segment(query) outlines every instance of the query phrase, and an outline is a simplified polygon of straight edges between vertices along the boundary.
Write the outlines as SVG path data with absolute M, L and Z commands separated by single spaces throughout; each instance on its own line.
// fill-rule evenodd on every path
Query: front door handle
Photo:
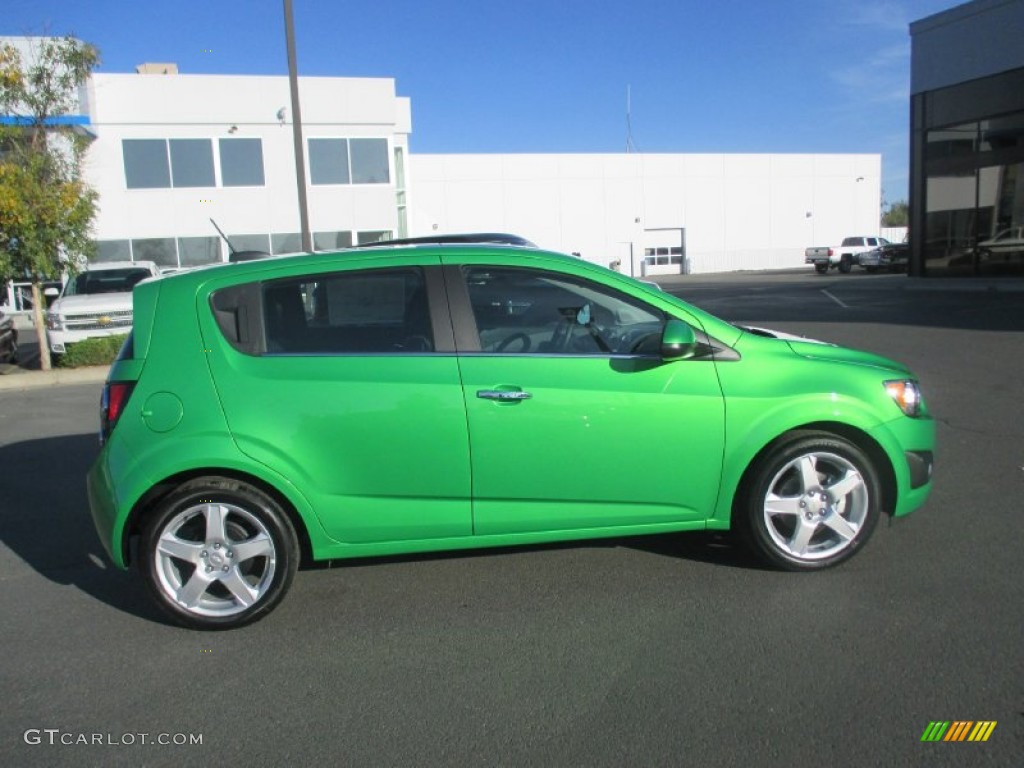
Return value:
M 477 398 L 501 401 L 520 401 L 529 399 L 533 396 L 531 393 L 519 390 L 478 390 L 476 394 Z

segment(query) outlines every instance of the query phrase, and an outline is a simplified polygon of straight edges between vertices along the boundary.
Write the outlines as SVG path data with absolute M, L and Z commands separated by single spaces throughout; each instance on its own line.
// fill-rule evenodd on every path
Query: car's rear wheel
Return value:
M 816 570 L 835 565 L 853 556 L 869 539 L 880 514 L 881 488 L 878 473 L 869 457 L 854 444 L 838 436 L 816 432 L 797 432 L 771 448 L 750 468 L 734 507 L 734 519 L 741 535 L 755 554 L 767 564 L 787 570 Z
M 819 262 L 814 264 L 816 272 L 820 274 L 824 274 L 828 272 L 829 267 L 830 266 L 826 263 Z
M 838 267 L 840 273 L 847 274 L 852 271 L 853 261 L 851 256 L 847 254 L 841 257 Z
M 246 483 L 225 478 L 203 477 L 187 482 L 163 499 L 146 525 L 143 534 L 143 568 L 149 589 L 160 607 L 179 624 L 198 629 L 231 629 L 256 621 L 271 611 L 287 592 L 298 564 L 298 545 L 294 529 L 280 505 L 264 492 Z

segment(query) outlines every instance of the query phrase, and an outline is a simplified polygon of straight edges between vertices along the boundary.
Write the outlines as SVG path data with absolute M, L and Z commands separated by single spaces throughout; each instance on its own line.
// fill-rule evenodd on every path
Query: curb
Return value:
M 62 386 L 89 383 L 99 383 L 105 381 L 109 370 L 109 366 L 95 366 L 68 370 L 56 369 L 49 371 L 23 371 L 14 367 L 13 371 L 4 375 L 3 366 L 0 366 L 0 391 L 32 389 L 55 386 Z

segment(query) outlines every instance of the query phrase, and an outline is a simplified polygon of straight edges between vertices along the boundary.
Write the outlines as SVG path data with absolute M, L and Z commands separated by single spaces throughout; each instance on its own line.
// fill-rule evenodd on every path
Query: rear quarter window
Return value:
M 211 304 L 218 327 L 226 340 L 237 350 L 252 355 L 394 354 L 432 352 L 435 346 L 424 276 L 419 268 L 401 268 L 338 272 L 251 283 L 219 290 L 212 295 Z

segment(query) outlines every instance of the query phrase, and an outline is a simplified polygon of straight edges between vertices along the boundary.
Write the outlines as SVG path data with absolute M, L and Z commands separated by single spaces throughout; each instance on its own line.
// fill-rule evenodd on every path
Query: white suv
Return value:
M 161 274 L 156 264 L 149 261 L 132 262 L 111 262 L 92 264 L 84 271 L 69 279 L 59 297 L 49 308 L 46 318 L 49 347 L 54 354 L 64 354 L 68 345 L 85 339 L 130 332 L 132 324 L 132 290 L 139 281 Z

